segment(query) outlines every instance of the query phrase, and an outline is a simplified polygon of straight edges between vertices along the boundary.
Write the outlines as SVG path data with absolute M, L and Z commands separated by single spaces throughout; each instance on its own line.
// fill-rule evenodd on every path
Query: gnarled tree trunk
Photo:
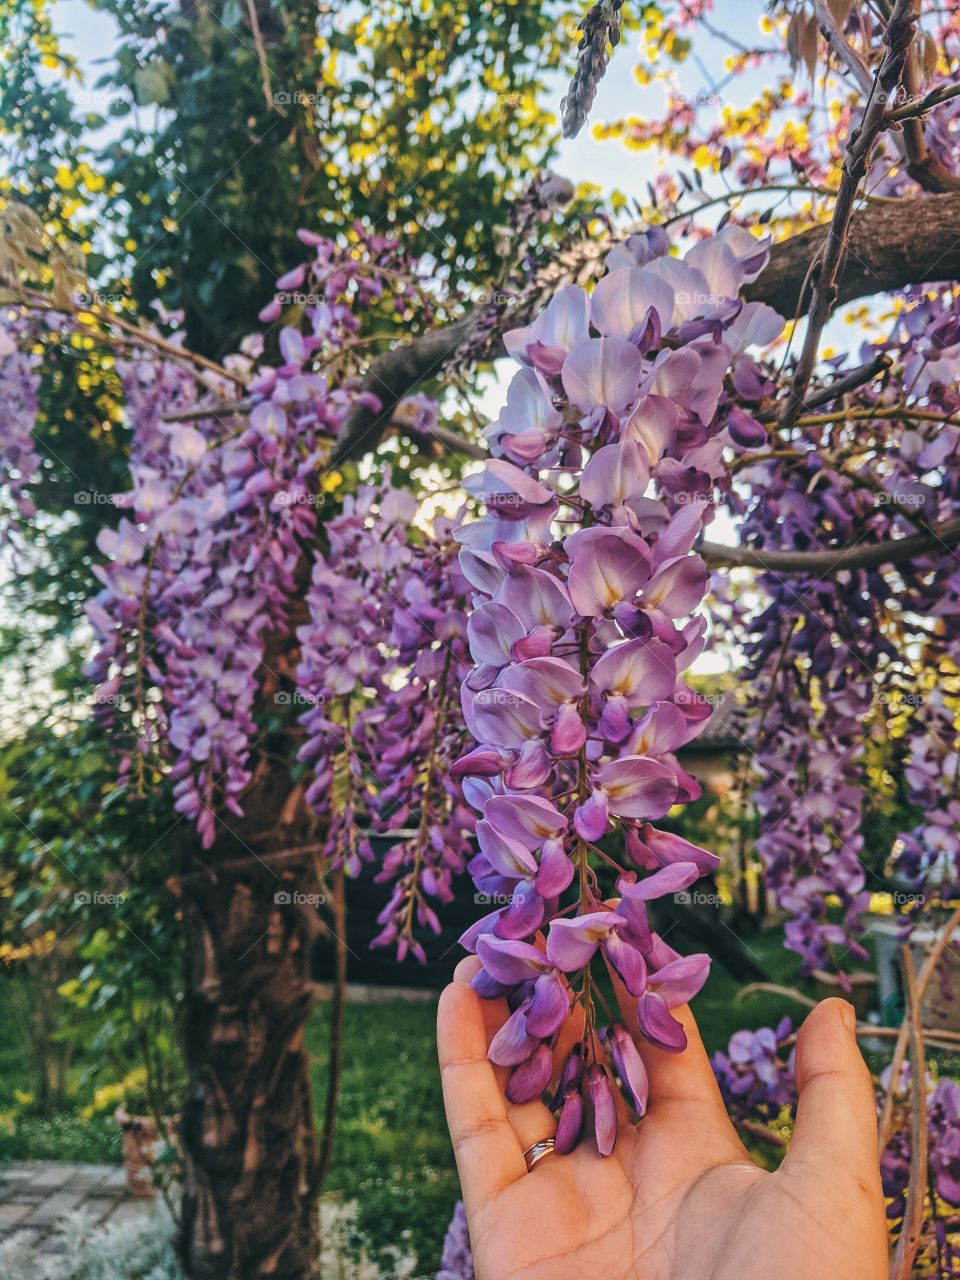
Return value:
M 316 1193 L 317 1148 L 304 1032 L 313 999 L 310 965 L 311 945 L 320 927 L 316 910 L 318 892 L 311 849 L 284 855 L 282 839 L 299 833 L 275 828 L 268 839 L 253 836 L 249 818 L 238 835 L 224 832 L 214 846 L 215 857 L 192 850 L 183 883 L 187 965 L 183 1038 L 189 1085 L 182 1120 L 185 1176 L 179 1252 L 189 1280 L 304 1280 L 315 1275 L 318 1252 Z

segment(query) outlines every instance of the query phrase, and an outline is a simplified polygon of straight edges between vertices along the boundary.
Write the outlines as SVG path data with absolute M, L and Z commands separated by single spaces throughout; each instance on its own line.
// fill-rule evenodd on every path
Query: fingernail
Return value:
M 856 1031 L 857 1023 L 856 1012 L 851 1004 L 845 1001 L 841 1001 L 841 1014 L 845 1027 L 852 1037 L 856 1038 Z

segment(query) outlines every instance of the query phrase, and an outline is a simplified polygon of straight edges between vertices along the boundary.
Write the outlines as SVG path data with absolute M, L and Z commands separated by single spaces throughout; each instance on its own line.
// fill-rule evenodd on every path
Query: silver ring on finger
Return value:
M 554 1152 L 556 1138 L 550 1137 L 535 1143 L 522 1152 L 528 1173 L 532 1171 L 539 1162 Z

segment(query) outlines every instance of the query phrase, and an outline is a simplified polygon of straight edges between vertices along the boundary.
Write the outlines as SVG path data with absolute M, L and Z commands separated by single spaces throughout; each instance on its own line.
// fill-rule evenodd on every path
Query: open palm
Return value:
M 508 1014 L 504 1001 L 481 1001 L 468 982 L 479 963 L 473 957 L 463 962 L 439 1002 L 438 1037 L 445 1105 L 463 1190 L 478 1280 L 627 1280 L 881 1280 L 887 1269 L 887 1241 L 877 1151 L 876 1118 L 871 1081 L 853 1035 L 852 1010 L 841 1000 L 826 1000 L 806 1019 L 797 1044 L 797 1075 L 800 1097 L 795 1135 L 781 1170 L 770 1174 L 753 1163 L 729 1120 L 690 1010 L 676 1010 L 688 1033 L 688 1048 L 678 1056 L 638 1043 L 650 1077 L 650 1110 L 635 1127 L 624 1107 L 614 1155 L 602 1159 L 589 1139 L 568 1156 L 548 1155 L 528 1174 L 522 1151 L 555 1132 L 555 1119 L 541 1102 L 511 1105 L 502 1092 L 508 1072 L 487 1061 L 487 1045 Z M 573 1017 L 562 1031 L 555 1058 L 557 1067 L 580 1033 Z M 620 990 L 624 1020 L 633 1026 L 628 996 Z

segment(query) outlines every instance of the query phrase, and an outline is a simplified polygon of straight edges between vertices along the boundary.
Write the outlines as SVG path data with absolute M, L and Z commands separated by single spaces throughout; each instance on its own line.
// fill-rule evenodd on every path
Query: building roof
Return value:
M 717 695 L 713 712 L 703 732 L 689 743 L 685 749 L 689 751 L 739 751 L 746 746 L 749 735 L 749 718 L 746 706 L 736 698 L 732 691 Z

